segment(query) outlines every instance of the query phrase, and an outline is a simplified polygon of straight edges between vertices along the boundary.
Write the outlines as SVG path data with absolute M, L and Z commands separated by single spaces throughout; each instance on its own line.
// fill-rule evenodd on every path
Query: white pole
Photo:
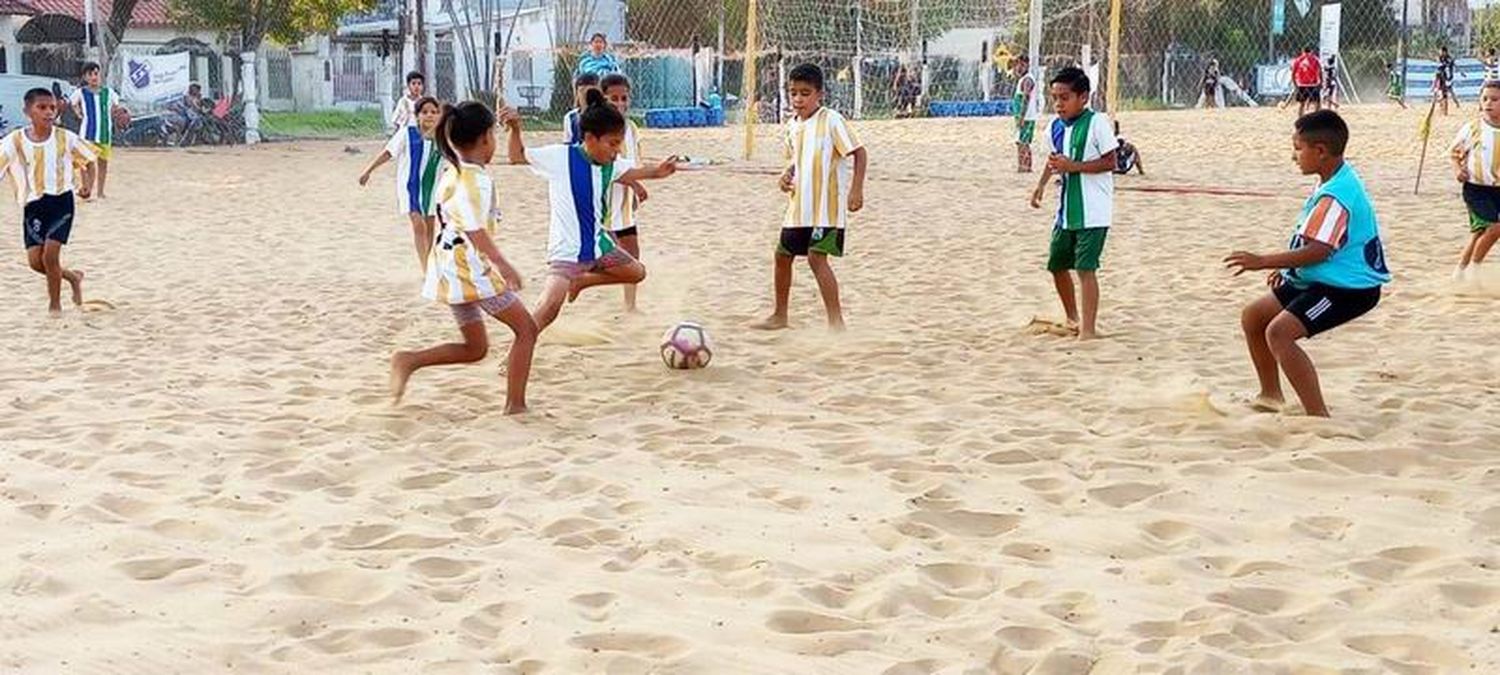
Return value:
M 1041 60 L 1042 20 L 1043 15 L 1042 6 L 1043 0 L 1030 0 L 1029 29 L 1029 47 L 1028 51 L 1031 67 L 1030 74 L 1032 78 L 1035 93 L 1031 98 L 1031 104 L 1032 110 L 1025 112 L 1038 114 L 1041 109 L 1041 102 L 1047 90 L 1043 83 L 1043 70 Z
M 725 30 L 724 26 L 726 10 L 725 4 L 726 0 L 721 0 L 718 22 L 716 62 L 715 90 L 723 101 L 725 96 L 723 76 L 725 48 Z
M 862 119 L 863 104 L 862 51 L 863 16 L 862 8 L 863 0 L 856 0 L 856 50 L 852 65 L 853 71 L 854 95 L 853 100 L 854 109 L 853 113 L 856 120 Z
M 261 138 L 259 130 L 260 118 L 258 103 L 258 84 L 256 72 L 257 52 L 252 51 L 241 54 L 242 70 L 241 74 L 245 106 L 244 111 L 246 130 L 246 143 L 254 145 L 260 142 Z
M 90 55 L 91 60 L 95 61 L 96 63 L 101 61 L 98 55 L 98 49 L 97 45 L 101 44 L 97 37 L 95 29 L 95 0 L 85 0 L 84 4 L 85 24 L 85 32 L 84 41 L 85 53 Z

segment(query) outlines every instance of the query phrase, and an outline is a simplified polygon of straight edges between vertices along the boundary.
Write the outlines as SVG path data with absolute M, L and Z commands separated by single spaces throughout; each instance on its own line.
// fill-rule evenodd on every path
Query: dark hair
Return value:
M 1500 80 L 1485 80 L 1482 84 L 1481 90 L 1488 89 L 1500 89 Z
M 197 91 L 201 94 L 202 89 L 201 84 L 196 82 L 193 82 L 188 85 L 188 91 L 190 92 Z
M 436 132 L 436 142 L 444 157 L 456 167 L 460 166 L 461 161 L 457 150 L 471 147 L 486 134 L 490 133 L 496 123 L 496 116 L 485 104 L 475 101 L 467 101 L 454 106 L 445 106 Z
M 585 96 L 586 104 L 579 116 L 579 127 L 581 134 L 586 135 L 601 136 L 612 133 L 621 133 L 626 125 L 624 116 L 613 106 L 608 104 L 603 93 L 597 89 L 590 89 Z
M 36 101 L 42 98 L 52 98 L 56 96 L 50 89 L 38 87 L 27 90 L 24 96 L 24 107 L 30 107 Z
M 598 87 L 600 80 L 598 74 L 591 72 L 585 72 L 577 75 L 574 80 L 573 85 L 575 89 L 583 87 Z
M 599 39 L 607 41 L 607 37 L 601 32 L 595 32 L 590 38 L 590 43 L 595 39 Z
M 1307 54 L 1309 54 L 1313 52 L 1313 47 L 1309 46 L 1305 46 L 1302 51 L 1302 53 Z
M 411 82 L 415 81 L 422 82 L 425 86 L 425 75 L 418 71 L 411 71 L 406 75 L 405 82 L 408 86 Z
M 1091 90 L 1091 85 L 1088 76 L 1082 69 L 1070 66 L 1062 69 L 1050 80 L 1050 84 L 1062 84 L 1069 87 L 1075 94 L 1088 94 Z
M 789 82 L 798 82 L 808 84 L 812 86 L 819 91 L 824 91 L 824 75 L 822 70 L 817 65 L 809 63 L 803 63 L 793 68 L 787 77 Z
M 631 89 L 631 82 L 629 78 L 621 73 L 611 73 L 600 79 L 599 88 L 606 93 L 611 87 L 622 86 Z
M 92 72 L 96 72 L 100 70 L 100 64 L 93 62 L 86 62 L 81 66 L 80 73 L 81 76 L 86 76 Z
M 1338 113 L 1330 110 L 1319 110 L 1300 117 L 1295 123 L 1295 130 L 1304 143 L 1324 146 L 1331 155 L 1340 156 L 1344 154 L 1349 137 L 1349 127 Z
M 441 113 L 443 109 L 442 103 L 435 97 L 431 96 L 423 96 L 414 103 L 412 109 L 413 113 L 420 113 L 423 108 L 429 104 L 437 107 Z

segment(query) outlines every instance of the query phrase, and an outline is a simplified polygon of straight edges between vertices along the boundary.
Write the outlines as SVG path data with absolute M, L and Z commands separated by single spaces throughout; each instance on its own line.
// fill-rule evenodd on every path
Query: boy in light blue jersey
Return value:
M 1278 373 L 1283 370 L 1309 416 L 1329 417 L 1315 367 L 1296 341 L 1323 333 L 1366 314 L 1379 303 L 1382 286 L 1390 281 L 1375 211 L 1360 177 L 1343 158 L 1350 131 L 1338 113 L 1324 109 L 1299 118 L 1293 138 L 1295 160 L 1304 175 L 1318 174 L 1321 183 L 1307 201 L 1287 251 L 1264 256 L 1237 250 L 1224 260 L 1237 275 L 1250 270 L 1274 269 L 1267 281 L 1272 292 L 1245 307 L 1242 313 L 1242 325 L 1261 388 L 1252 407 L 1265 412 L 1279 411 L 1285 404 Z

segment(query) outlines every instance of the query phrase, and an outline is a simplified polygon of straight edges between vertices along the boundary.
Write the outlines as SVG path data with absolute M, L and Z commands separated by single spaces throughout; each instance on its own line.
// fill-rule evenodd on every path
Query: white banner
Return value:
M 1340 53 L 1341 15 L 1341 4 L 1334 3 L 1321 6 L 1320 49 L 1320 55 L 1325 63 L 1329 55 L 1336 55 Z
M 185 94 L 190 82 L 190 52 L 181 52 L 167 55 L 133 55 L 126 57 L 125 70 L 121 95 L 124 100 L 139 103 L 162 103 Z

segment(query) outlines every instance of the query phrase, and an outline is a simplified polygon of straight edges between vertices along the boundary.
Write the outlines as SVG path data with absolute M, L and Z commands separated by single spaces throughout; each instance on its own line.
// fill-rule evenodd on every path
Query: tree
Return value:
M 240 51 L 256 51 L 267 37 L 285 43 L 295 43 L 310 34 L 333 30 L 339 18 L 347 14 L 373 10 L 377 4 L 377 0 L 169 0 L 169 10 L 175 20 L 192 27 L 219 31 L 238 36 Z M 132 0 L 114 0 L 118 2 L 128 2 Z
M 139 0 L 112 0 L 110 14 L 106 26 L 108 45 L 117 45 L 123 42 L 124 34 L 132 21 L 135 8 L 139 4 Z

